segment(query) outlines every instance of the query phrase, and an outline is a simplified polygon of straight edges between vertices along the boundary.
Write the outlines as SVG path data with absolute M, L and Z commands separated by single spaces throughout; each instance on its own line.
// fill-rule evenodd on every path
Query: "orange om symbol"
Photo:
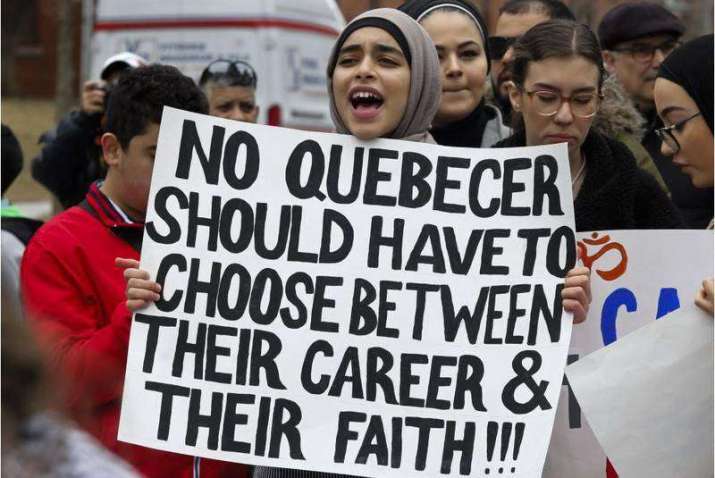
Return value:
M 619 263 L 613 268 L 606 271 L 596 269 L 596 273 L 603 279 L 607 281 L 611 281 L 616 279 L 625 273 L 627 267 L 628 259 L 627 252 L 622 244 L 615 242 L 608 243 L 611 240 L 609 234 L 599 238 L 597 232 L 594 232 L 591 237 L 594 239 L 585 239 L 582 241 L 578 241 L 577 245 L 581 259 L 585 266 L 591 268 L 594 262 L 609 251 L 614 250 L 620 253 L 621 259 Z M 594 255 L 588 255 L 586 245 L 593 246 L 602 246 Z

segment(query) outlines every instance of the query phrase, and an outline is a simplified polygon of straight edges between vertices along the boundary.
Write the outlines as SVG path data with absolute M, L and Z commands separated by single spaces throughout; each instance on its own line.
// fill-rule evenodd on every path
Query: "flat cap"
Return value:
M 685 25 L 672 13 L 661 5 L 649 2 L 632 2 L 619 5 L 607 12 L 599 24 L 597 32 L 602 49 L 610 50 L 620 43 L 647 36 L 662 34 L 672 34 L 679 37 L 685 32 Z

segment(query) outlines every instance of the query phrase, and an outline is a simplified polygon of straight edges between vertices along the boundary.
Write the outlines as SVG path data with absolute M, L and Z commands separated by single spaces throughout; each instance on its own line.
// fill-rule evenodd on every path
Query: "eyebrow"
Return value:
M 468 41 L 463 42 L 458 45 L 458 48 L 462 48 L 468 46 L 472 46 L 472 45 L 476 46 L 480 46 L 481 45 L 477 42 L 472 40 L 468 40 Z
M 460 49 L 469 46 L 473 46 L 482 47 L 479 43 L 472 40 L 468 40 L 457 45 L 457 49 Z M 445 48 L 444 46 L 440 45 L 435 45 L 437 50 L 444 50 Z
M 535 88 L 543 88 L 547 89 L 561 92 L 561 89 L 553 86 L 546 83 L 536 83 L 532 86 Z M 572 94 L 575 94 L 595 91 L 597 87 L 588 86 L 590 87 L 583 87 L 573 90 Z
M 404 56 L 401 50 L 385 44 L 378 44 L 374 47 L 378 52 L 396 54 L 402 57 L 404 57 Z
M 686 109 L 682 107 L 678 106 L 670 106 L 665 108 L 658 114 L 662 117 L 664 117 L 675 111 L 685 111 Z
M 339 55 L 341 55 L 345 53 L 349 53 L 362 50 L 362 46 L 359 44 L 352 44 L 354 45 L 350 45 L 342 47 L 338 54 Z

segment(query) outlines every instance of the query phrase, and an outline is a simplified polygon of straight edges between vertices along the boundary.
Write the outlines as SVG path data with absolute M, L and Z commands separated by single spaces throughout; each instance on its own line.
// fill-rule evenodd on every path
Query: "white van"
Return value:
M 195 80 L 210 61 L 219 58 L 248 61 L 256 70 L 258 79 L 257 101 L 261 108 L 260 122 L 294 128 L 328 131 L 332 129 L 326 86 L 325 72 L 331 48 L 345 22 L 334 0 L 186 0 L 182 1 L 156 0 L 99 0 L 96 4 L 88 72 L 91 78 L 98 78 L 104 60 L 115 53 L 129 51 L 139 54 L 149 61 L 174 65 Z

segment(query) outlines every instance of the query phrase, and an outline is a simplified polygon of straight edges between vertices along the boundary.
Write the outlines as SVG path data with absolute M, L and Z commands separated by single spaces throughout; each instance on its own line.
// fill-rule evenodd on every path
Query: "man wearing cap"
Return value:
M 681 21 L 667 9 L 658 4 L 647 2 L 630 2 L 617 6 L 606 13 L 598 27 L 598 34 L 603 52 L 604 64 L 608 72 L 616 77 L 646 120 L 646 133 L 641 143 L 650 154 L 670 191 L 672 199 L 683 215 L 687 226 L 694 228 L 704 228 L 713 215 L 712 189 L 705 191 L 695 189 L 687 176 L 660 153 L 660 141 L 654 131 L 662 125 L 657 117 L 653 96 L 653 89 L 658 69 L 665 58 L 678 45 L 685 28 Z
M 256 104 L 255 94 L 257 83 L 257 76 L 254 69 L 247 62 L 218 59 L 209 64 L 203 71 L 199 80 L 199 85 L 209 101 L 209 115 L 240 121 L 255 123 L 260 109 Z
M 62 118 L 55 129 L 44 133 L 39 140 L 43 145 L 41 152 L 32 162 L 32 177 L 52 192 L 64 208 L 68 208 L 79 203 L 85 196 L 92 182 L 103 177 L 106 169 L 101 157 L 101 149 L 98 143 L 107 95 L 123 73 L 130 69 L 146 65 L 146 60 L 132 52 L 122 52 L 107 59 L 103 65 L 99 80 L 93 80 L 85 82 L 82 89 L 80 107 L 78 111 L 73 111 Z

